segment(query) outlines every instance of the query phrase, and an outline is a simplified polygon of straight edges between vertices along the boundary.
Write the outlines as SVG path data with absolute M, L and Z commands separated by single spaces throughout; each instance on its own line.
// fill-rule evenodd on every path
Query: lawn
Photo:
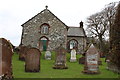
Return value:
M 71 54 L 67 53 L 67 63 L 68 69 L 61 70 L 55 69 L 52 68 L 54 64 L 54 60 L 55 62 L 54 57 L 55 59 L 54 54 L 55 54 L 53 51 L 52 56 L 52 60 L 44 60 L 44 53 L 43 51 L 41 58 L 41 68 L 40 72 L 36 73 L 31 73 L 27 72 L 27 73 L 25 72 L 24 67 L 25 63 L 23 61 L 19 61 L 18 58 L 19 57 L 18 54 L 15 53 L 13 56 L 13 74 L 14 78 L 118 78 L 119 75 L 118 74 L 113 72 L 106 69 L 106 63 L 104 62 L 104 58 L 100 59 L 102 60 L 102 65 L 99 66 L 100 70 L 101 73 L 99 74 L 92 75 L 84 74 L 82 73 L 84 66 L 84 65 L 77 63 L 79 62 L 71 63 L 69 61 L 70 55 Z M 81 55 L 77 55 L 77 60 L 80 56 Z

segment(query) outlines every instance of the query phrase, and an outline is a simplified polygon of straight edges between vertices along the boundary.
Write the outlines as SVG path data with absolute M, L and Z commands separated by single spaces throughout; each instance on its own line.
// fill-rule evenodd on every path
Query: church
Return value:
M 48 9 L 48 6 L 46 6 L 46 8 L 42 11 L 27 21 L 23 24 L 21 25 L 22 27 L 22 32 L 21 41 L 20 45 L 27 46 L 29 46 L 37 48 L 41 51 L 45 51 L 47 50 L 51 51 L 56 49 L 61 43 L 65 49 L 69 52 L 71 51 L 71 49 L 75 48 L 78 54 L 79 53 L 83 53 L 86 47 L 87 40 L 87 36 L 86 35 L 83 27 L 83 23 L 81 20 L 80 25 L 79 27 L 71 26 L 73 27 L 69 26 L 68 26 L 63 22 Z

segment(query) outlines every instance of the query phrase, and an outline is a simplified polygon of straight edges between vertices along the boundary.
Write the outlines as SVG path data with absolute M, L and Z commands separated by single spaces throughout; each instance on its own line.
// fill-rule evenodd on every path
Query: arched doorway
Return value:
M 42 51 L 46 51 L 48 46 L 48 38 L 46 37 L 41 37 L 40 40 L 40 48 Z
M 78 48 L 78 41 L 74 39 L 70 40 L 69 39 L 68 46 L 68 52 L 72 51 L 70 50 L 74 48 L 77 50 Z

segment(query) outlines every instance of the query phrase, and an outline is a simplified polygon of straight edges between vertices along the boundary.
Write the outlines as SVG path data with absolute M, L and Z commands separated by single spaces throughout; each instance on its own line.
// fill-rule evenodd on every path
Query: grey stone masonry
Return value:
M 44 37 L 48 38 L 47 49 L 49 50 L 53 50 L 57 47 L 62 43 L 64 47 L 65 48 L 66 48 L 67 38 L 67 26 L 61 21 L 52 13 L 47 9 L 45 9 L 39 13 L 35 16 L 22 25 L 23 27 L 23 32 L 21 42 L 22 45 L 26 46 L 30 45 L 31 46 L 39 49 L 42 50 L 42 48 L 40 44 L 40 38 Z M 44 35 L 40 33 L 42 32 L 41 31 L 40 26 L 45 23 L 48 24 L 50 26 L 49 30 L 49 34 Z
M 82 24 L 78 27 L 69 27 L 65 24 L 58 18 L 49 10 L 48 9 L 47 10 L 48 6 L 46 6 L 46 9 L 45 9 L 33 17 L 23 24 L 22 23 L 23 31 L 22 29 L 21 44 L 19 45 L 26 46 L 30 46 L 36 48 L 37 48 L 41 51 L 51 51 L 58 47 L 61 43 L 65 49 L 67 49 L 68 52 L 71 50 L 69 49 L 71 45 L 69 42 L 72 40 L 76 40 L 77 44 L 77 50 L 76 48 L 78 54 L 79 53 L 83 53 L 85 49 L 86 45 L 86 36 L 83 26 L 83 22 L 81 20 L 80 24 Z M 46 31 L 48 32 L 46 34 L 42 34 Z M 47 28 L 44 27 L 48 26 L 47 27 Z

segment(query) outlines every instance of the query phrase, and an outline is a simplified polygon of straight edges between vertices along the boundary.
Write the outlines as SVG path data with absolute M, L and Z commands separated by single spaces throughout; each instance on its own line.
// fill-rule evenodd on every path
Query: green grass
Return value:
M 84 65 L 77 63 L 79 62 L 71 63 L 69 62 L 70 54 L 67 54 L 67 63 L 68 69 L 60 70 L 51 68 L 54 66 L 55 57 L 54 57 L 55 55 L 54 54 L 56 53 L 52 52 L 52 60 L 44 60 L 44 53 L 43 51 L 41 58 L 41 68 L 40 72 L 36 73 L 31 73 L 27 72 L 27 73 L 25 72 L 24 67 L 25 63 L 23 61 L 19 61 L 18 58 L 19 56 L 16 54 L 13 55 L 13 74 L 14 78 L 118 78 L 119 75 L 117 73 L 113 73 L 113 72 L 106 69 L 106 63 L 104 62 L 104 58 L 100 59 L 102 60 L 102 65 L 99 66 L 101 74 L 100 72 L 100 74 L 96 74 L 91 76 L 92 75 L 88 74 L 90 75 L 84 74 L 82 72 L 84 68 Z M 77 55 L 77 60 L 80 56 L 81 55 Z

